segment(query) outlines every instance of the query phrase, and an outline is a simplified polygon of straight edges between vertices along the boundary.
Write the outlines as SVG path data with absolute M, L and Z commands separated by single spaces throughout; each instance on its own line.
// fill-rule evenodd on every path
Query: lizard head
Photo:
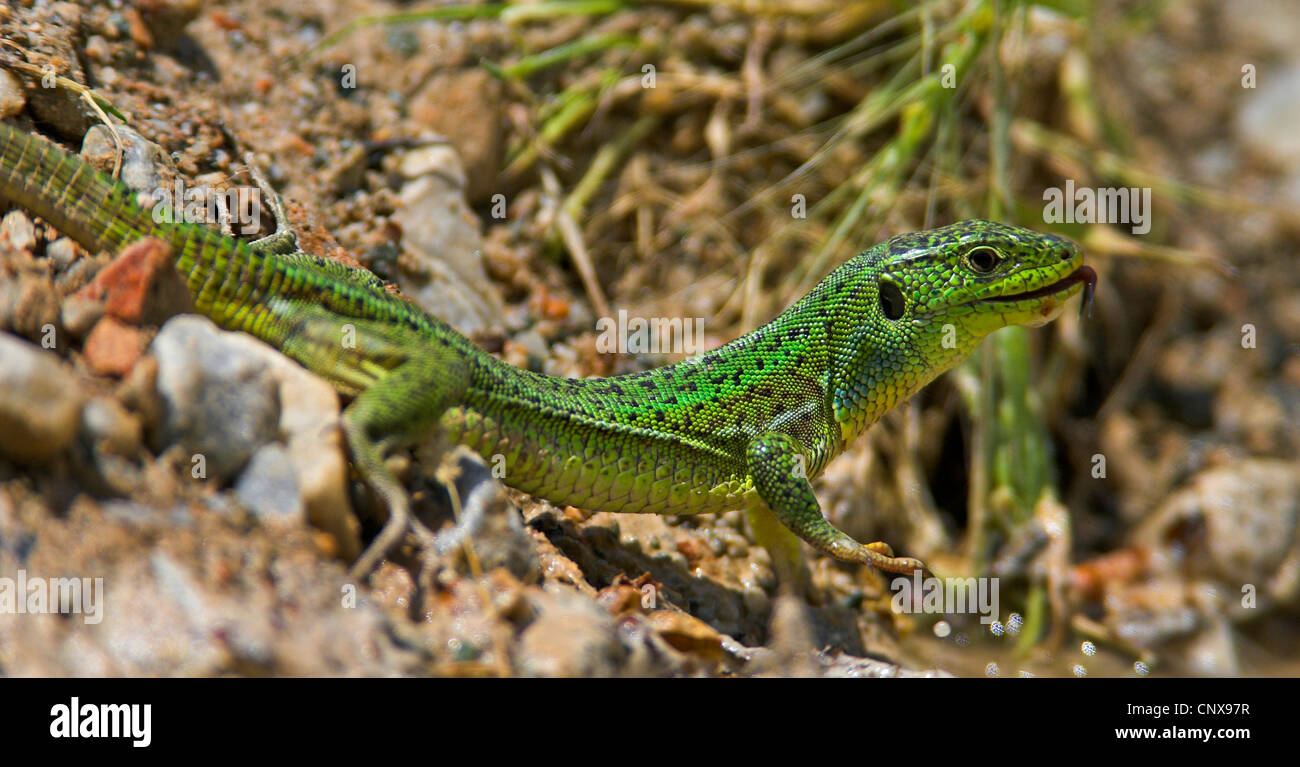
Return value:
M 1079 248 L 1068 239 L 1015 226 L 982 220 L 968 220 L 945 227 L 897 236 L 868 250 L 846 264 L 839 292 L 849 310 L 839 316 L 840 357 L 832 363 L 831 386 L 832 407 L 846 439 L 856 434 L 897 403 L 966 357 L 987 334 L 1009 325 L 1041 325 L 1059 316 L 1067 300 L 1083 290 L 1089 302 L 1096 279 L 1095 271 L 1084 265 Z
M 1041 325 L 1060 315 L 1066 301 L 1087 287 L 1090 296 L 1097 277 L 1091 268 L 1084 265 L 1079 248 L 1068 239 L 1005 224 L 981 220 L 970 220 L 940 228 L 896 237 L 883 244 L 889 247 L 877 263 L 876 285 L 878 318 L 891 323 L 905 323 L 921 330 L 950 323 L 976 343 L 993 330 L 1012 325 Z

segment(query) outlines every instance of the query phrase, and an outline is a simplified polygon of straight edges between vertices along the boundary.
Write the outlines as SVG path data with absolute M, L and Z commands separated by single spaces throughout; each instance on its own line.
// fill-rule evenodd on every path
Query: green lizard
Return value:
M 0 196 L 28 208 L 92 251 L 112 251 L 150 235 L 169 243 L 198 310 L 228 329 L 249 332 L 325 378 L 351 399 L 342 417 L 354 466 L 389 510 L 384 527 L 352 569 L 363 577 L 408 533 L 422 530 L 411 518 L 406 491 L 384 461 L 390 450 L 415 443 L 436 430 L 486 456 L 504 456 L 506 484 L 552 502 L 611 512 L 687 514 L 746 509 L 756 535 L 778 561 L 797 562 L 799 539 L 832 556 L 903 574 L 925 566 L 917 559 L 896 557 L 886 543 L 860 544 L 824 519 L 810 482 L 854 439 L 887 411 L 965 357 L 987 334 L 1009 325 L 1046 323 L 1084 286 L 1090 299 L 1096 277 L 1073 243 L 1063 238 L 979 219 L 894 237 L 848 260 L 771 322 L 713 351 L 669 366 L 631 375 L 583 380 L 550 377 L 513 367 L 481 350 L 443 321 L 389 293 L 375 275 L 286 247 L 245 242 L 196 224 L 158 224 L 131 190 L 49 143 L 0 122 Z M 342 343 L 347 328 L 355 332 L 355 345 Z

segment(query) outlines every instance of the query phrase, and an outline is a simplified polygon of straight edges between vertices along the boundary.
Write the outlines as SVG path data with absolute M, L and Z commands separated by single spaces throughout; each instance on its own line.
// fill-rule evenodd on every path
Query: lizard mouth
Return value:
M 1085 265 L 1080 267 L 1064 278 L 1058 281 L 1034 290 L 1018 293 L 984 298 L 984 302 L 998 302 L 1003 303 L 1027 301 L 1055 295 L 1068 290 L 1081 283 L 1084 287 L 1084 306 L 1091 306 L 1097 281 L 1096 272 L 1090 267 Z

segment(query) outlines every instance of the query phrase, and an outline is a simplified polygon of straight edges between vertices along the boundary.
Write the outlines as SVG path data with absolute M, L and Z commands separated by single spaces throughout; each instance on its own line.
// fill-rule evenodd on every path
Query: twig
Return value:
M 563 196 L 562 190 L 553 170 L 547 166 L 543 166 L 540 172 L 544 188 L 554 199 L 554 224 L 557 228 L 583 283 L 586 292 L 598 317 L 610 317 L 609 306 L 597 279 L 587 251 L 580 227 L 560 202 Z

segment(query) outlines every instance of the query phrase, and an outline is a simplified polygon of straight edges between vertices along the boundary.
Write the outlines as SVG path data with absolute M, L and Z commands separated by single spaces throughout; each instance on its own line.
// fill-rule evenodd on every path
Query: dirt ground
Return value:
M 600 352 L 597 319 L 618 316 L 702 318 L 702 348 L 715 347 L 767 321 L 848 256 L 892 235 L 982 214 L 1005 159 L 1005 218 L 1076 238 L 1101 278 L 1091 319 L 1069 315 L 1026 334 L 1028 394 L 1015 398 L 1010 344 L 947 375 L 881 421 L 814 484 L 827 517 L 859 540 L 882 540 L 949 573 L 1000 578 L 999 616 L 897 614 L 882 574 L 811 554 L 812 598 L 786 597 L 741 512 L 680 518 L 561 508 L 499 486 L 485 463 L 435 442 L 401 458 L 418 515 L 448 543 L 429 558 L 406 546 L 361 584 L 347 578 L 347 564 L 378 530 L 382 512 L 347 462 L 333 389 L 274 351 L 194 317 L 149 246 L 91 254 L 16 207 L 0 223 L 0 514 L 0 576 L 103 578 L 103 619 L 0 613 L 0 675 L 1082 675 L 1300 675 L 1300 348 L 1300 133 L 1300 20 L 1286 2 L 1103 3 L 1077 17 L 1037 9 L 1007 22 L 996 58 L 978 55 L 920 143 L 908 139 L 936 101 L 877 103 L 927 36 L 958 48 L 989 33 L 989 19 L 944 2 L 901 15 L 887 2 L 770 4 L 619 3 L 585 15 L 514 4 L 506 14 L 470 10 L 396 24 L 363 20 L 427 6 L 357 0 L 9 2 L 0 7 L 0 117 L 80 154 L 138 188 L 252 189 L 249 160 L 283 198 L 303 250 L 363 266 L 509 363 L 554 375 L 595 376 L 640 371 L 684 356 Z M 1045 224 L 1042 191 L 1064 182 L 1153 189 L 1149 233 L 1123 225 Z M 1049 490 L 1024 495 L 1031 461 Z M 248 237 L 276 229 L 268 204 Z M 449 476 L 465 506 L 456 517 L 444 486 Z

